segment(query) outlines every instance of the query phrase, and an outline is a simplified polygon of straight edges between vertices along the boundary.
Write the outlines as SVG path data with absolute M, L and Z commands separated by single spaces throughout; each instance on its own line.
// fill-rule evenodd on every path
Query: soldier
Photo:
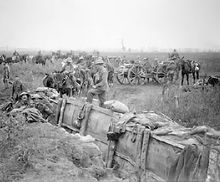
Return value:
M 64 65 L 62 67 L 61 73 L 64 72 L 73 73 L 76 66 L 72 63 L 72 58 L 68 57 L 65 61 Z
M 18 76 L 16 74 L 15 79 L 15 80 L 12 85 L 12 95 L 11 96 L 14 101 L 17 102 L 19 98 L 19 95 L 24 91 L 24 87 Z
M 18 57 L 19 55 L 19 53 L 15 50 L 13 54 L 13 56 L 14 56 Z
M 42 100 L 43 98 L 38 94 L 33 94 L 31 98 L 33 102 L 32 105 L 34 107 L 40 111 L 44 119 L 48 119 L 53 113 L 51 109 L 45 104 L 44 104 Z
M 77 64 L 82 65 L 83 65 L 84 61 L 84 57 L 82 56 L 80 56 L 78 62 L 77 60 Z
M 15 50 L 12 57 L 12 60 L 18 62 L 20 60 L 20 56 L 18 52 Z
M 24 106 L 24 108 L 26 108 L 30 106 L 30 94 L 26 92 L 23 92 L 20 94 L 18 99 L 19 99 L 15 104 L 13 108 L 20 108 Z
M 93 98 L 96 94 L 97 95 L 100 103 L 99 104 L 100 107 L 104 107 L 104 103 L 106 99 L 106 94 L 109 89 L 108 82 L 108 73 L 104 66 L 104 63 L 101 57 L 99 57 L 98 60 L 95 61 L 95 66 L 96 64 L 98 78 L 95 82 L 93 86 L 88 92 L 87 97 L 87 102 L 92 103 Z
M 179 55 L 177 51 L 176 50 L 175 48 L 171 54 L 170 53 L 170 58 L 173 60 L 179 58 Z
M 6 90 L 7 88 L 8 90 L 8 86 L 10 75 L 10 68 L 7 62 L 3 62 L 3 82 Z

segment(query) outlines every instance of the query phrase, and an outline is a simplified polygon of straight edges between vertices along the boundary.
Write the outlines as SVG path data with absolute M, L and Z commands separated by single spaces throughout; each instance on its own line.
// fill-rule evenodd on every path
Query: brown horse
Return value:
M 184 60 L 183 58 L 179 59 L 178 66 L 179 64 L 179 69 L 181 72 L 181 84 L 182 86 L 184 82 L 184 78 L 186 75 L 187 85 L 189 85 L 189 75 L 192 74 L 193 78 L 193 83 L 195 83 L 195 80 L 198 79 L 199 79 L 199 77 L 200 65 L 194 61 L 190 60 Z

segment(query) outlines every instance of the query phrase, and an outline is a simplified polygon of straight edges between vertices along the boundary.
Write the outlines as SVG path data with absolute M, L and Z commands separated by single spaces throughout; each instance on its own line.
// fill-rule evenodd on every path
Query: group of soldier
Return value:
M 109 84 L 110 84 L 108 79 L 109 75 L 109 72 L 106 66 L 109 65 L 104 63 L 104 61 L 102 57 L 93 57 L 93 63 L 90 61 L 85 61 L 83 57 L 82 56 L 80 56 L 76 63 L 71 57 L 66 58 L 62 63 L 62 69 L 59 71 L 62 73 L 74 73 L 75 69 L 78 67 L 84 67 L 91 68 L 91 65 L 93 65 L 94 77 L 94 79 L 90 79 L 90 82 L 91 86 L 87 93 L 87 102 L 92 102 L 94 96 L 97 95 L 99 100 L 99 105 L 100 107 L 104 107 L 104 102 L 106 101 L 106 97 L 107 93 L 109 90 Z M 15 108 L 21 105 L 29 105 L 29 97 L 28 93 L 24 93 L 24 88 L 18 76 L 16 76 L 12 85 L 12 98 L 15 104 Z M 3 65 L 3 81 L 5 85 L 5 89 L 9 88 L 8 87 L 9 80 L 10 76 L 10 68 L 8 64 L 9 63 L 4 62 Z M 169 53 L 169 59 L 173 60 L 180 57 L 179 56 L 179 55 L 175 49 L 174 50 L 170 55 Z
M 12 84 L 10 96 L 11 96 L 11 100 L 8 105 L 12 106 L 10 107 L 12 108 L 8 108 L 5 110 L 12 112 L 10 113 L 15 113 L 21 111 L 22 111 L 27 108 L 35 108 L 39 110 L 45 120 L 51 117 L 52 117 L 53 113 L 50 106 L 49 102 L 44 98 L 38 94 L 32 94 L 28 91 L 27 90 L 24 85 L 20 79 L 18 75 L 15 75 Z M 3 64 L 3 81 L 5 85 L 5 89 L 8 89 L 9 87 L 10 70 L 9 66 L 5 61 Z
M 107 69 L 105 65 L 102 57 L 96 57 L 94 61 L 94 63 L 89 62 L 91 63 L 86 62 L 86 67 L 91 69 L 91 65 L 87 65 L 89 64 L 93 64 L 94 79 L 90 78 L 92 77 L 88 78 L 88 79 L 91 85 L 90 84 L 91 87 L 88 92 L 87 95 L 87 102 L 92 103 L 93 98 L 96 94 L 98 97 L 99 101 L 99 105 L 100 107 L 104 107 L 104 103 L 106 99 L 106 95 L 109 89 L 108 74 L 109 74 Z M 74 63 L 74 61 L 69 57 L 64 61 L 61 72 L 68 73 L 74 73 L 75 69 L 84 63 L 83 58 L 84 57 L 80 57 L 78 63 Z

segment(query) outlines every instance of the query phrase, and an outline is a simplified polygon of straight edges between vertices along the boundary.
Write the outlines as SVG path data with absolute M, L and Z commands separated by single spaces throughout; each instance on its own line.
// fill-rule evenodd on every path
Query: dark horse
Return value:
M 46 57 L 42 55 L 38 55 L 34 57 L 33 58 L 33 63 L 38 64 L 42 64 L 42 66 L 45 66 L 47 58 L 48 57 Z
M 79 85 L 76 80 L 73 74 L 69 73 L 65 73 L 55 72 L 53 74 L 54 83 L 54 87 L 60 94 L 61 99 L 62 97 L 62 95 L 65 94 L 70 97 L 74 94 L 78 94 L 79 90 Z
M 185 75 L 186 75 L 187 85 L 189 85 L 189 74 L 192 74 L 193 78 L 193 83 L 195 83 L 195 80 L 198 79 L 199 79 L 199 75 L 200 65 L 194 61 L 190 60 L 185 60 L 182 58 L 180 59 L 179 60 L 179 66 L 181 73 L 181 77 L 182 77 L 181 81 L 181 85 L 183 85 Z

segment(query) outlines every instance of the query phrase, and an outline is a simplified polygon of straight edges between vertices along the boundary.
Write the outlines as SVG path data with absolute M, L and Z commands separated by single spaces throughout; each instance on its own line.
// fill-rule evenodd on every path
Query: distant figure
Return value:
M 106 100 L 106 93 L 107 93 L 109 89 L 108 82 L 108 73 L 105 67 L 104 66 L 104 62 L 100 56 L 95 62 L 96 68 L 97 69 L 95 82 L 92 88 L 88 91 L 87 98 L 87 102 L 92 103 L 93 98 L 96 94 L 98 97 L 99 101 L 99 105 L 100 107 L 104 107 L 104 103 Z
M 0 57 L 0 64 L 6 60 L 6 57 L 3 53 Z
M 169 55 L 172 60 L 179 58 L 179 55 L 177 51 L 176 50 L 175 48 L 172 53 Z
M 24 91 L 24 87 L 18 76 L 16 74 L 14 81 L 12 85 L 12 92 L 11 96 L 15 103 L 16 102 L 19 100 L 19 95 Z
M 193 68 L 195 72 L 195 79 L 199 79 L 199 74 L 201 67 L 199 63 L 200 62 L 194 61 L 191 63 L 193 64 Z
M 8 85 L 10 76 L 10 68 L 7 62 L 3 62 L 3 81 L 5 89 L 8 89 Z
M 13 53 L 12 60 L 16 62 L 19 62 L 20 58 L 20 57 L 19 53 L 15 50 Z
M 19 53 L 15 50 L 13 53 L 13 56 L 18 57 L 19 57 Z

